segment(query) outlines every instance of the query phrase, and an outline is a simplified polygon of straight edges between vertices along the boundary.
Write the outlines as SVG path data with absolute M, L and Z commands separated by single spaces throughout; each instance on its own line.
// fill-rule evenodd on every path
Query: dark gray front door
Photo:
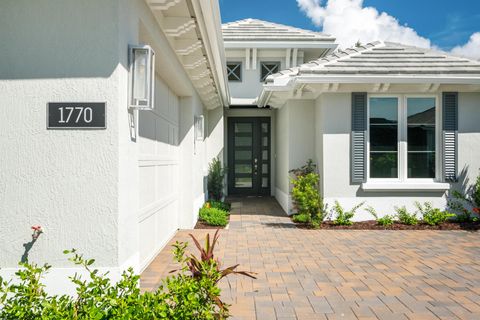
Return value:
M 266 117 L 232 117 L 228 119 L 228 186 L 229 194 L 260 195 L 270 195 L 271 160 L 271 127 L 270 118 Z

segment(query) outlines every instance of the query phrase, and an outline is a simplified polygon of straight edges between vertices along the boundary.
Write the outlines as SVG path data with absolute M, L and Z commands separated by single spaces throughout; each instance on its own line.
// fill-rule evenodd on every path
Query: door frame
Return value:
M 258 117 L 250 116 L 240 116 L 236 117 L 227 117 L 227 148 L 228 152 L 227 167 L 227 187 L 229 195 L 242 195 L 263 196 L 267 196 L 271 195 L 272 181 L 272 118 L 263 116 Z M 253 122 L 254 122 L 252 136 L 253 141 L 252 152 L 252 162 L 256 155 L 259 157 L 258 166 L 261 173 L 256 175 L 252 173 L 252 188 L 250 189 L 235 188 L 234 159 L 234 140 L 233 127 L 235 122 Z M 263 150 L 261 124 L 267 121 L 269 130 L 267 137 L 268 137 L 268 173 L 263 176 L 262 169 L 262 164 L 261 155 Z M 268 176 L 268 187 L 262 187 L 262 177 Z

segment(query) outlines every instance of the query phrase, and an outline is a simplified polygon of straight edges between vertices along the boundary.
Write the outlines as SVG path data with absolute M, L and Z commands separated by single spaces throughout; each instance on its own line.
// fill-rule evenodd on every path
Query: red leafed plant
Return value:
M 239 264 L 220 270 L 220 263 L 218 259 L 214 259 L 214 249 L 219 237 L 219 229 L 217 229 L 215 233 L 211 243 L 210 242 L 210 234 L 207 234 L 205 241 L 205 245 L 206 246 L 202 247 L 197 239 L 191 234 L 189 234 L 199 251 L 201 255 L 199 259 L 193 254 L 188 257 L 187 261 L 187 265 L 188 265 L 193 277 L 198 277 L 202 275 L 203 268 L 202 264 L 207 263 L 212 265 L 216 267 L 216 270 L 220 272 L 221 277 L 217 281 L 218 283 L 222 278 L 231 274 L 238 274 L 246 276 L 255 279 L 257 278 L 251 272 L 243 271 L 236 271 L 236 269 L 239 265 Z

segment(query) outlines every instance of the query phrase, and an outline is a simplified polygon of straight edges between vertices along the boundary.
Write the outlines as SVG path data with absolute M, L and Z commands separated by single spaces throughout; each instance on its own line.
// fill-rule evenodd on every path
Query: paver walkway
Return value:
M 233 275 L 221 283 L 223 300 L 232 304 L 233 319 L 462 319 L 480 319 L 480 233 L 464 231 L 394 231 L 304 230 L 295 227 L 273 198 L 245 198 L 234 199 L 229 230 L 222 230 L 217 255 L 226 266 L 241 264 L 240 270 L 257 271 L 258 280 Z M 162 277 L 175 267 L 171 262 L 171 247 L 167 246 L 144 272 L 141 278 L 142 289 L 149 290 L 157 287 Z M 179 231 L 172 241 L 188 241 L 188 231 Z M 193 230 L 194 234 L 202 237 L 209 231 L 212 235 L 215 230 Z

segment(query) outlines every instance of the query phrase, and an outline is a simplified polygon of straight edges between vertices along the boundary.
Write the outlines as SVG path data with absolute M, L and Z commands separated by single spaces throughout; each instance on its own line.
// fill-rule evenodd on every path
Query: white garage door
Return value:
M 139 238 L 140 265 L 143 269 L 155 256 L 174 234 L 178 227 L 178 215 L 179 211 L 178 202 L 178 177 L 179 153 L 178 149 L 179 117 L 179 99 L 157 76 L 155 90 L 155 109 L 151 111 L 139 111 L 138 127 L 139 167 Z

